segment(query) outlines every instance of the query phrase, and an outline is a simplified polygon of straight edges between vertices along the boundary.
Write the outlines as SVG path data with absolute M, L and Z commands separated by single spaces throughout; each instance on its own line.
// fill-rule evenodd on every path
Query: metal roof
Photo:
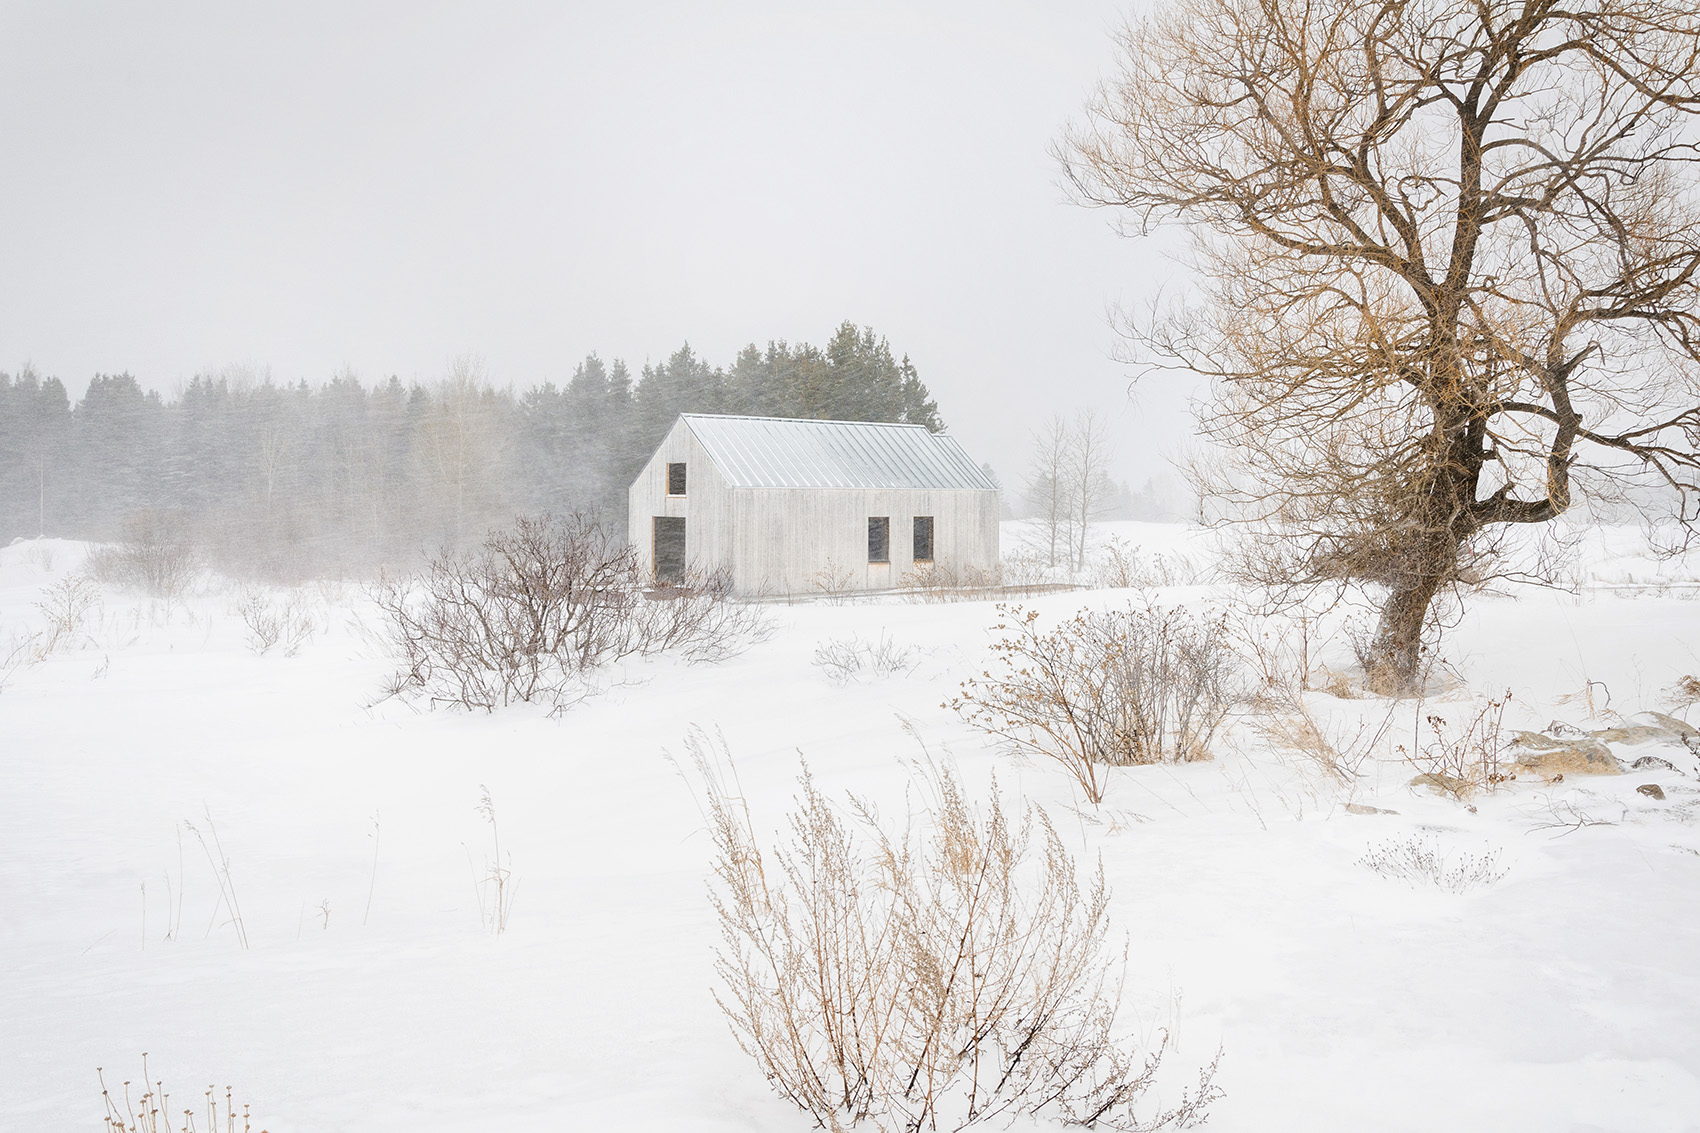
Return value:
M 953 438 L 931 432 L 922 425 L 792 419 L 683 413 L 682 420 L 711 457 L 731 487 L 995 490 L 993 485 Z

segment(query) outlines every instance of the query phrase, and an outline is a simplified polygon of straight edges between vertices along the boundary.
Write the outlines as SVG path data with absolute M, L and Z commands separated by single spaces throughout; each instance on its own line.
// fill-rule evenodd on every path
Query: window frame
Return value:
M 670 498 L 684 498 L 687 494 L 687 462 L 666 462 L 666 496 Z M 674 492 L 674 472 L 676 468 L 680 490 Z
M 933 564 L 936 554 L 936 523 L 934 515 L 912 517 L 912 562 Z M 924 556 L 921 552 L 921 534 L 924 523 L 926 552 Z
M 889 565 L 891 561 L 890 516 L 868 516 L 868 565 Z M 878 547 L 881 557 L 876 557 L 876 546 Z M 876 531 L 880 541 L 876 545 Z

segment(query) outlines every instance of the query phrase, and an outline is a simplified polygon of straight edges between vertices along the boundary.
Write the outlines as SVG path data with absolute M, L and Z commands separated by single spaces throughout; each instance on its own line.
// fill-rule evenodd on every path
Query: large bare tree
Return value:
M 1684 526 L 1695 521 L 1700 419 L 1700 218 L 1691 172 L 1700 91 L 1700 20 L 1691 4 L 1669 0 L 1176 0 L 1124 31 L 1118 68 L 1058 150 L 1082 200 L 1123 210 L 1134 232 L 1171 220 L 1191 229 L 1193 294 L 1130 325 L 1136 356 L 1152 367 L 1183 366 L 1214 378 L 1200 426 L 1230 460 L 1213 484 L 1218 506 L 1287 549 L 1271 561 L 1299 584 L 1345 579 L 1379 584 L 1386 594 L 1368 661 L 1372 678 L 1391 688 L 1412 685 L 1426 619 L 1438 595 L 1479 573 L 1482 553 L 1513 526 L 1548 523 L 1584 492 L 1649 482 Z

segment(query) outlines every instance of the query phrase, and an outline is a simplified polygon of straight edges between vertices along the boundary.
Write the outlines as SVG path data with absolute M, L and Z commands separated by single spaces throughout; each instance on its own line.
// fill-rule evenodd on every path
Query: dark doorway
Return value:
M 675 581 L 684 575 L 686 567 L 686 519 L 682 517 L 655 516 L 653 520 L 654 574 L 658 582 Z

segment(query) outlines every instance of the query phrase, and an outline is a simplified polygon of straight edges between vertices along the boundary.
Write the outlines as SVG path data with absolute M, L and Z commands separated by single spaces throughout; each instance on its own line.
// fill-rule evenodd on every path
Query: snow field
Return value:
M 783 827 L 801 752 L 829 795 L 854 789 L 898 817 L 918 736 L 983 792 L 993 771 L 1006 792 L 1044 804 L 1084 864 L 1102 857 L 1130 955 L 1123 1023 L 1138 1037 L 1171 1030 L 1173 1086 L 1223 1049 L 1217 1130 L 1679 1130 L 1700 1128 L 1700 796 L 1694 779 L 1669 772 L 1516 784 L 1466 805 L 1407 789 L 1413 768 L 1387 757 L 1347 792 L 1237 723 L 1209 763 L 1118 770 L 1103 808 L 1077 806 L 1060 768 L 1012 760 L 940 706 L 983 661 L 991 603 L 774 606 L 776 636 L 723 665 L 691 667 L 666 658 L 626 666 L 611 689 L 555 720 L 532 707 L 472 716 L 377 699 L 390 664 L 357 588 L 318 597 L 326 627 L 294 657 L 253 654 L 229 592 L 214 586 L 170 609 L 111 592 L 84 642 L 10 675 L 0 707 L 0 1129 L 96 1128 L 101 1112 L 95 1065 L 113 1082 L 136 1075 L 141 1050 L 178 1101 L 228 1081 L 270 1130 L 809 1130 L 810 1119 L 774 1097 L 733 1041 L 710 995 L 716 926 L 706 898 L 708 839 L 677 757 L 693 724 L 723 734 L 760 829 Z M 1700 605 L 1669 592 L 1629 598 L 1526 590 L 1475 601 L 1443 649 L 1458 678 L 1420 708 L 1462 721 L 1478 696 L 1514 692 L 1506 728 L 1540 728 L 1555 718 L 1591 728 L 1650 707 L 1681 674 L 1696 673 Z M 1358 863 L 1375 846 L 1414 839 L 1453 855 L 1498 851 L 1504 879 L 1459 895 L 1389 880 Z M 78 566 L 80 547 L 58 543 L 49 566 L 29 544 L 0 549 L 0 642 L 31 627 L 40 590 Z M 883 635 L 921 650 L 912 674 L 834 684 L 809 661 L 821 641 Z M 490 828 L 473 809 L 487 784 L 517 888 L 509 930 L 497 938 L 481 924 L 474 882 L 491 853 Z M 184 820 L 207 833 L 209 814 L 228 860 L 250 948 L 218 907 L 217 875 Z M 1386 701 L 1311 695 L 1312 710 L 1343 723 L 1388 710 Z M 1152 550 L 1202 546 L 1182 528 L 1124 524 L 1126 538 Z M 1130 595 L 1097 590 L 1027 600 L 1052 616 Z M 1162 602 L 1220 602 L 1225 592 L 1193 586 L 1158 593 Z M 1622 567 L 1604 541 L 1589 567 L 1601 578 Z M 1396 709 L 1394 733 L 1411 735 L 1419 705 Z M 1335 640 L 1322 659 L 1344 670 L 1350 654 Z M 1634 792 L 1647 781 L 1664 786 L 1663 803 Z M 1348 800 L 1398 814 L 1349 814 Z M 1579 812 L 1600 825 L 1554 826 Z

